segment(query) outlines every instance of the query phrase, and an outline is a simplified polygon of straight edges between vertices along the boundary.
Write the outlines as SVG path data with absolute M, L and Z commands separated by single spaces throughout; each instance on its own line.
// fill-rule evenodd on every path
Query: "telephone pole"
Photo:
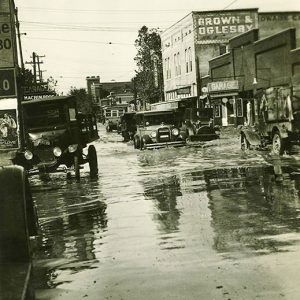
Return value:
M 43 81 L 43 77 L 42 75 L 43 71 L 41 69 L 41 64 L 45 63 L 39 58 L 44 58 L 45 56 L 44 54 L 43 56 L 37 55 L 34 51 L 31 56 L 32 60 L 33 61 L 27 62 L 24 64 L 28 64 L 32 65 L 33 69 L 34 81 L 35 84 L 44 82 Z

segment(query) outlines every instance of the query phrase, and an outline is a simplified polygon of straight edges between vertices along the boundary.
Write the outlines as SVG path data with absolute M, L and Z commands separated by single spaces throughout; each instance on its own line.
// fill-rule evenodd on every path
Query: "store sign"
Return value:
M 18 135 L 17 116 L 16 109 L 7 109 L 3 110 L 0 110 L 0 150 L 10 150 L 19 148 Z
M 211 42 L 215 42 L 215 40 L 227 40 L 231 38 L 236 35 L 246 32 L 255 28 L 257 28 L 258 24 L 257 17 L 257 11 L 249 11 L 245 10 L 245 11 L 203 12 L 195 13 L 195 23 L 197 35 L 197 41 L 201 43 L 202 42 L 208 43 Z
M 239 89 L 238 81 L 236 80 L 232 80 L 230 81 L 224 81 L 212 82 L 207 84 L 208 90 L 211 93 L 229 91 L 234 91 Z
M 0 69 L 0 98 L 16 97 L 17 90 L 16 87 L 16 79 L 15 70 L 13 69 Z
M 181 88 L 177 90 L 176 91 L 177 95 L 181 95 L 190 94 L 191 92 L 191 87 L 184 87 L 186 88 Z
M 10 12 L 10 0 L 0 0 L 0 42 L 0 68 L 14 67 L 15 63 L 15 37 L 13 24 L 12 16 Z

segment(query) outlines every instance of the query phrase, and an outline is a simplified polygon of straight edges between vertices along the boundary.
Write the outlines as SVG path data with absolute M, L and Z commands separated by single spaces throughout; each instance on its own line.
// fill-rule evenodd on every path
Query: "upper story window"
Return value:
M 170 79 L 171 77 L 171 69 L 170 62 L 170 58 L 166 58 L 165 61 L 166 78 L 166 79 Z
M 185 69 L 186 73 L 192 72 L 193 68 L 192 57 L 192 51 L 190 46 L 189 48 L 185 50 Z
M 189 66 L 189 72 L 192 72 L 193 65 L 192 64 L 192 52 L 191 47 L 188 48 L 188 52 Z

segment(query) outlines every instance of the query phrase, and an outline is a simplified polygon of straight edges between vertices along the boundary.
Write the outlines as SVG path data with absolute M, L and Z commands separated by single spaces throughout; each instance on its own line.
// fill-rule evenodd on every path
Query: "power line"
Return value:
M 228 4 L 228 5 L 223 8 L 224 10 L 228 8 L 236 2 L 239 0 L 233 0 L 233 1 Z
M 50 38 L 36 37 L 32 37 L 26 36 L 26 38 L 30 39 L 47 40 L 55 41 L 72 42 L 88 43 L 97 44 L 114 45 L 127 45 L 134 46 L 134 44 L 113 42 L 102 42 L 94 41 L 82 40 L 78 40 L 60 39 Z

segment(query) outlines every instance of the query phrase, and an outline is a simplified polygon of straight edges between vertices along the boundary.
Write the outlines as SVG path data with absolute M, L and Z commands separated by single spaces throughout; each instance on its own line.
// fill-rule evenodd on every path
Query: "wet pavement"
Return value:
M 132 144 L 122 142 L 122 138 L 116 133 L 105 134 L 104 127 L 100 126 L 100 140 L 95 143 L 98 154 L 100 175 L 97 180 L 90 180 L 87 166 L 83 168 L 80 182 L 67 178 L 63 173 L 52 175 L 50 181 L 43 182 L 36 176 L 31 179 L 40 222 L 40 228 L 34 260 L 34 283 L 37 299 L 205 299 L 300 299 L 300 157 L 296 155 L 279 159 L 266 153 L 252 151 L 244 154 L 240 149 L 238 137 L 228 134 L 220 140 L 190 145 L 181 148 L 140 151 L 134 150 Z

